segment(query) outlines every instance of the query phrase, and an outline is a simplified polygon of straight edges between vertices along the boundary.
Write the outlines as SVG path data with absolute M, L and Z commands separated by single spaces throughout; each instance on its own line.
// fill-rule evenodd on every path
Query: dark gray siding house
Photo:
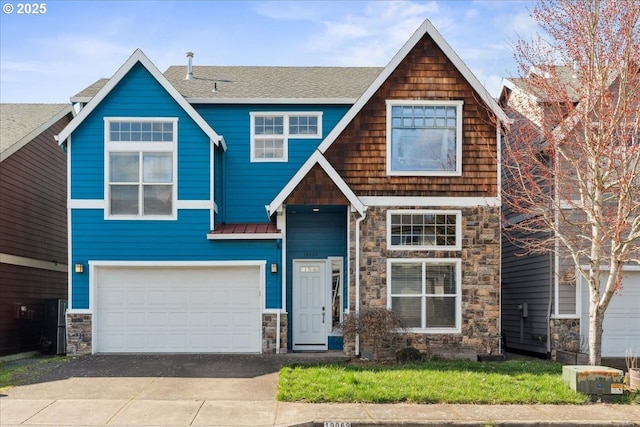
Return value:
M 66 156 L 59 147 L 54 138 L 73 117 L 70 104 L 0 104 L 0 137 L 0 357 L 29 351 L 40 350 L 45 341 L 43 326 L 45 299 L 66 299 L 68 293 L 67 280 L 67 265 Z

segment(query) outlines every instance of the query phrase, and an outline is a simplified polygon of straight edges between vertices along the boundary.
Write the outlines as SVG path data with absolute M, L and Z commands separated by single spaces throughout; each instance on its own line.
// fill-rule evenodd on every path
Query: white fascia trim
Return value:
M 214 205 L 211 200 L 177 200 L 176 204 L 177 210 L 214 210 Z
M 402 196 L 363 196 L 359 198 L 362 203 L 367 206 L 394 206 L 403 207 L 407 206 L 436 207 L 444 206 L 449 207 L 477 207 L 481 206 L 496 207 L 501 207 L 501 200 L 496 197 L 414 197 L 410 196 L 406 197 Z
M 624 271 L 640 271 L 640 264 L 630 263 L 625 263 L 622 267 L 623 272 Z M 582 265 L 581 264 L 580 269 L 584 271 L 588 271 L 591 267 L 588 265 Z M 602 271 L 608 271 L 609 269 L 609 265 L 601 265 L 599 269 Z
M 497 117 L 502 122 L 508 123 L 508 118 L 496 102 L 455 52 L 434 27 L 429 20 L 425 20 L 369 87 L 348 111 L 328 135 L 323 142 L 317 149 L 323 153 L 327 150 L 347 126 L 382 85 L 396 68 L 422 38 L 426 34 L 428 34 L 478 94 L 485 103 Z
M 34 139 L 66 115 L 72 112 L 72 107 L 70 104 L 62 108 L 61 110 L 31 132 L 17 141 L 0 153 L 0 162 L 5 160 Z
M 239 234 L 228 233 L 230 234 L 225 234 L 207 233 L 207 240 L 269 240 L 282 239 L 283 236 L 282 233 L 260 233 L 248 234 L 250 233 L 243 234 L 237 233 Z
M 88 261 L 90 267 L 165 267 L 213 267 L 236 266 L 266 266 L 266 260 L 253 260 L 231 261 L 164 261 L 160 260 L 156 261 L 104 261 L 92 260 Z
M 200 209 L 211 210 L 216 208 L 213 202 L 209 200 L 176 200 L 176 208 L 179 210 L 198 210 Z M 74 209 L 105 209 L 105 201 L 101 199 L 71 199 L 69 202 L 69 208 Z
M 89 314 L 93 315 L 93 309 L 74 309 L 70 307 L 67 309 L 67 313 L 70 314 Z
M 510 80 L 507 78 L 503 78 L 502 80 L 500 93 L 502 93 L 502 89 L 505 88 L 512 90 L 515 88 L 515 84 Z
M 69 202 L 69 209 L 105 209 L 105 201 L 101 199 L 70 199 Z
M 124 64 L 120 67 L 109 81 L 98 92 L 78 114 L 61 132 L 56 138 L 58 144 L 62 144 L 93 111 L 129 72 L 138 62 L 146 68 L 146 69 L 167 92 L 207 135 L 214 144 L 218 145 L 221 138 L 195 110 L 146 56 L 140 49 L 136 49 Z
M 288 104 L 305 105 L 305 104 L 312 105 L 324 104 L 341 105 L 353 105 L 358 100 L 355 98 L 197 98 L 186 98 L 186 101 L 192 104 L 249 104 L 253 105 L 258 104 L 273 104 L 284 105 Z
M 13 255 L 12 254 L 0 253 L 0 264 L 6 264 L 52 271 L 63 272 L 68 272 L 68 268 L 66 264 L 62 264 L 54 261 L 47 261 L 31 258 Z
M 220 145 L 222 148 L 225 153 L 227 150 L 227 145 L 224 136 L 220 136 Z M 213 143 L 216 145 L 218 144 Z
M 322 154 L 322 153 L 316 150 L 307 160 L 287 184 L 267 207 L 268 216 L 271 216 L 281 208 L 285 200 L 313 167 L 316 163 L 320 165 L 336 185 L 349 201 L 354 209 L 361 215 L 364 211 L 364 205 L 343 180 L 338 173 L 330 164 Z

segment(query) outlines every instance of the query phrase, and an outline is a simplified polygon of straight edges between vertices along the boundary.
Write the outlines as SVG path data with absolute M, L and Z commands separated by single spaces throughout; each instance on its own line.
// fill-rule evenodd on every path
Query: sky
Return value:
M 0 0 L 3 10 L 0 16 L 0 102 L 5 103 L 66 103 L 74 95 L 100 78 L 112 76 L 138 47 L 163 72 L 171 65 L 187 65 L 186 52 L 194 52 L 193 65 L 360 66 L 385 66 L 426 18 L 430 21 L 492 95 L 497 96 L 503 77 L 516 76 L 518 72 L 513 55 L 513 45 L 517 39 L 530 37 L 538 29 L 530 14 L 534 0 L 340 1 L 336 0 L 314 1 L 212 1 L 38 0 L 29 3 L 11 0 Z

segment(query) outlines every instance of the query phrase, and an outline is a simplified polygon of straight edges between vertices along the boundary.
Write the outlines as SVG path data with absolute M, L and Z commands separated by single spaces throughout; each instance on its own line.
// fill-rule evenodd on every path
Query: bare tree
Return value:
M 601 364 L 602 328 L 605 312 L 615 292 L 625 293 L 622 287 L 622 269 L 625 264 L 640 263 L 640 173 L 639 110 L 640 88 L 640 3 L 636 0 L 541 0 L 531 13 L 542 31 L 535 39 L 517 41 L 515 55 L 522 78 L 517 80 L 519 90 L 512 92 L 508 112 L 513 121 L 505 135 L 503 146 L 503 205 L 509 219 L 506 223 L 506 233 L 530 253 L 552 252 L 565 259 L 589 284 L 589 364 Z

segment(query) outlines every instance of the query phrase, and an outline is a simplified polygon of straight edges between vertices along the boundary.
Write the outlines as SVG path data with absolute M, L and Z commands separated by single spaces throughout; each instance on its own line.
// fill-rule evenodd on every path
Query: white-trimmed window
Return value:
M 388 249 L 411 250 L 461 250 L 461 211 L 415 210 L 388 210 L 387 215 L 387 245 Z
M 409 329 L 416 332 L 437 333 L 459 333 L 461 329 L 461 261 L 457 259 L 387 259 L 387 283 L 388 307 L 400 315 Z
M 462 172 L 462 119 L 463 101 L 443 101 L 387 100 L 387 175 L 394 175 L 460 176 Z
M 105 118 L 105 187 L 106 202 L 105 217 L 111 219 L 176 219 L 177 134 L 177 118 Z
M 315 138 L 322 138 L 322 113 L 318 112 L 283 113 L 279 112 L 270 113 L 266 112 L 251 112 L 250 116 L 251 136 L 251 162 L 283 162 L 288 160 L 288 140 L 294 138 L 300 139 Z

